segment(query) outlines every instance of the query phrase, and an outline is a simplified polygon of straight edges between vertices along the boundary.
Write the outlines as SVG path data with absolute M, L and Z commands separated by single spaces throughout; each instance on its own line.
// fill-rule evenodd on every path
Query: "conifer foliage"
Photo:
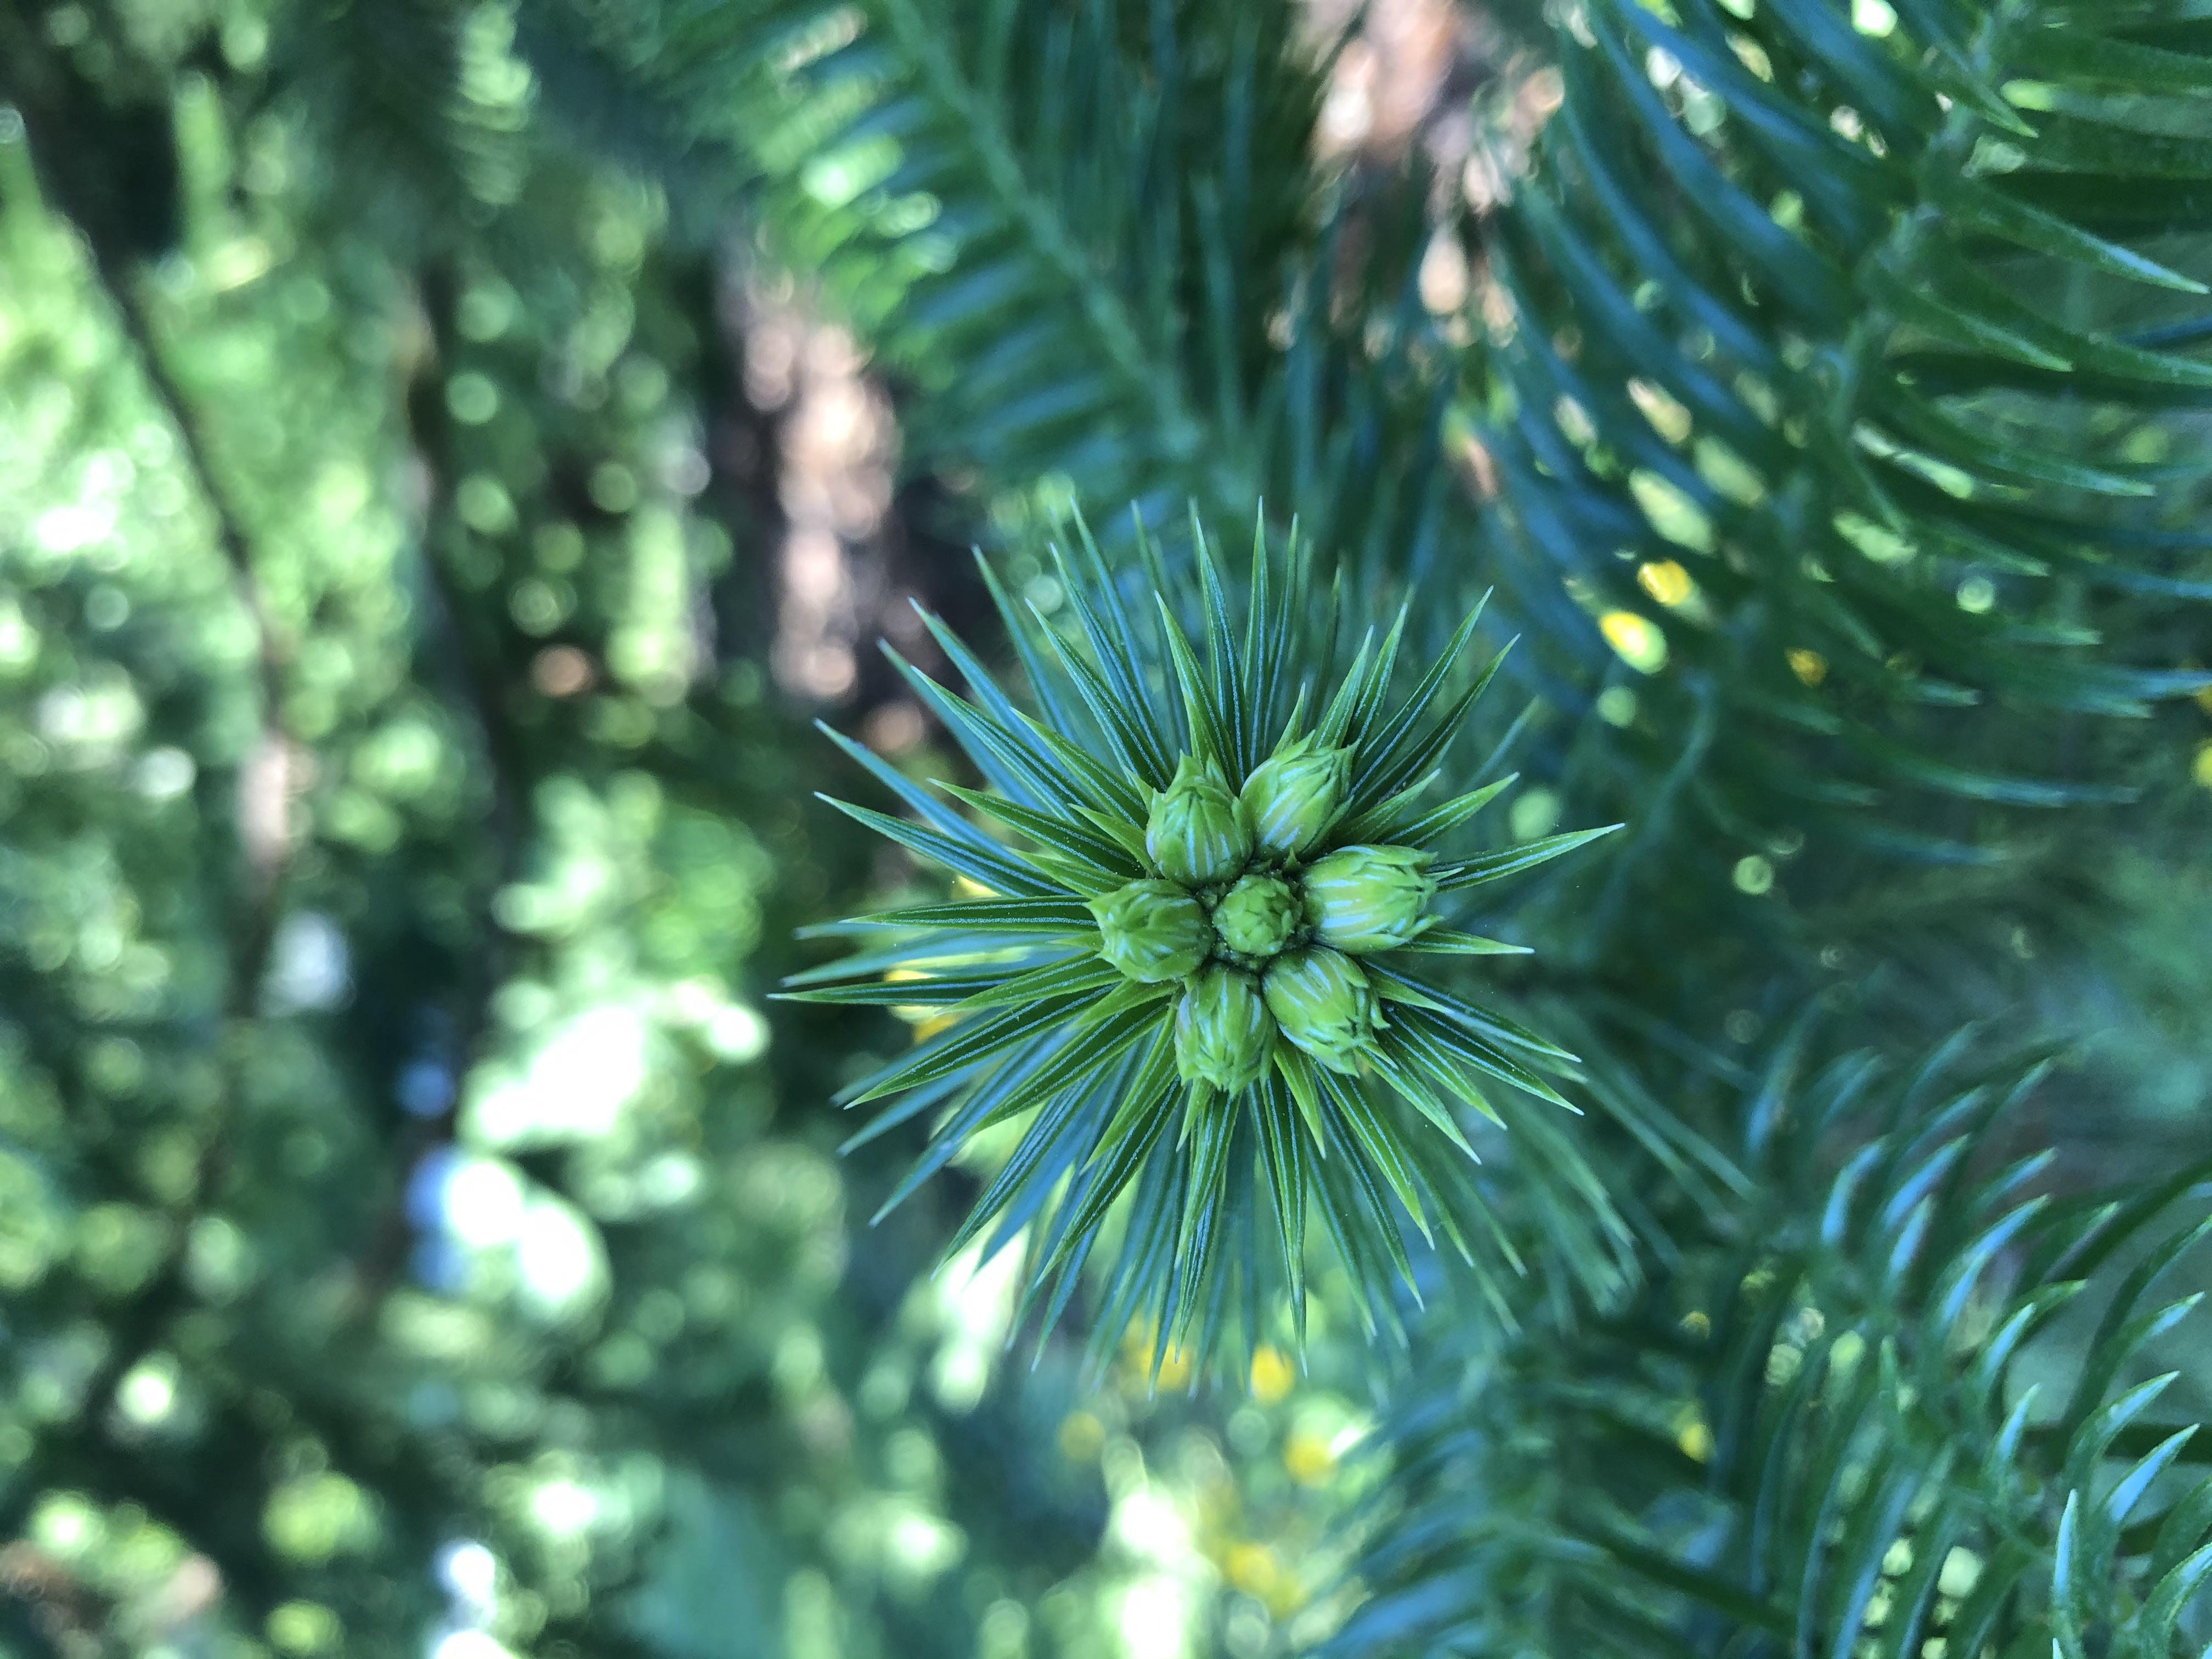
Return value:
M 1556 54 L 1565 95 L 1528 180 L 1487 250 L 1504 305 L 1484 433 L 1505 484 L 1497 526 L 1540 583 L 1570 576 L 1585 608 L 1530 592 L 1530 611 L 1573 653 L 1675 662 L 1656 721 L 1623 738 L 1632 763 L 1664 766 L 1714 721 L 1732 733 L 1685 759 L 1709 823 L 1741 841 L 1818 817 L 1829 835 L 1933 860 L 1987 859 L 1990 843 L 1930 833 L 1929 795 L 2036 808 L 2109 796 L 2111 781 L 2051 776 L 2048 757 L 2012 750 L 1973 710 L 1986 705 L 2123 715 L 2204 684 L 2203 675 L 2100 635 L 2069 598 L 2083 592 L 2201 599 L 2188 469 L 2169 459 L 2170 410 L 2203 405 L 2212 369 L 2194 355 L 2205 283 L 2160 261 L 2202 228 L 2201 72 L 2182 8 L 1828 4 L 1601 2 L 1577 10 Z
M 848 805 L 844 811 L 970 884 L 975 896 L 842 923 L 874 948 L 799 976 L 801 999 L 942 1006 L 951 1028 L 845 1091 L 853 1103 L 904 1095 L 868 1134 L 943 1104 L 944 1115 L 910 1187 L 986 1126 L 1024 1119 L 1023 1138 L 950 1248 L 993 1226 L 989 1252 L 1031 1228 L 1031 1291 L 1064 1306 L 1116 1200 L 1133 1191 L 1098 1329 L 1110 1342 L 1131 1320 L 1210 1351 L 1232 1277 L 1243 1285 L 1244 1345 L 1258 1340 L 1261 1292 L 1286 1284 L 1302 1324 L 1307 1209 L 1316 1204 L 1367 1306 L 1389 1305 L 1389 1261 L 1411 1283 L 1397 1206 L 1426 1235 L 1431 1218 L 1470 1256 L 1461 1217 L 1477 1201 L 1460 1161 L 1475 1158 L 1458 1121 L 1463 1109 L 1503 1124 L 1485 1089 L 1568 1103 L 1536 1071 L 1573 1057 L 1504 1013 L 1447 989 L 1419 960 L 1512 954 L 1519 948 L 1444 924 L 1467 894 L 1577 848 L 1605 831 L 1571 832 L 1460 859 L 1439 855 L 1512 779 L 1426 801 L 1499 659 L 1449 691 L 1481 612 L 1468 617 L 1437 663 L 1400 698 L 1390 691 L 1408 617 L 1366 632 L 1336 684 L 1325 678 L 1334 618 L 1313 627 L 1306 559 L 1294 544 L 1275 575 L 1263 524 L 1251 557 L 1245 625 L 1237 629 L 1202 531 L 1193 531 L 1201 660 L 1150 542 L 1140 574 L 1158 599 L 1156 617 L 1134 617 L 1083 527 L 1079 567 L 1060 562 L 1079 639 L 1000 601 L 1042 720 L 1025 714 L 934 617 L 928 625 L 970 683 L 971 702 L 900 665 L 994 790 L 939 789 L 1012 831 L 1007 846 L 848 740 L 838 741 L 921 817 L 917 824 Z
M 2205 1162 L 2121 1198 L 2056 1203 L 2039 1188 L 2051 1154 L 1992 1163 L 1991 1141 L 2044 1079 L 2041 1066 L 1975 1067 L 1956 1045 L 1890 1074 L 1871 1054 L 1849 1054 L 1807 1078 L 1787 1045 L 1774 1053 L 1744 1105 L 1743 1166 L 1760 1178 L 1748 1200 L 1704 1211 L 1680 1233 L 1680 1266 L 1573 1339 L 1514 1341 L 1463 1331 L 1452 1354 L 1462 1374 L 1401 1419 L 1390 1502 L 1402 1505 L 1367 1560 L 1377 1592 L 1339 1638 L 1340 1652 L 1568 1650 L 1595 1655 L 1842 1650 L 1902 1656 L 1926 1650 L 2160 1656 L 2197 1651 L 2183 1615 L 2212 1570 L 2212 1484 L 2174 1479 L 2197 1429 L 2170 1408 L 2175 1370 L 2136 1376 L 2144 1349 L 2187 1316 L 2198 1297 L 2156 1293 L 2212 1224 L 2175 1202 L 2212 1173 Z M 2107 1263 L 2124 1260 L 2076 1376 L 2035 1376 L 2035 1345 Z
M 2212 616 L 2212 4 L 2186 0 L 28 0 L 0 19 L 0 1658 L 422 1652 L 443 1659 L 1325 1654 L 1330 1659 L 2185 1659 L 2212 1653 L 2211 1120 L 2206 1110 Z M 778 568 L 790 410 L 744 318 L 771 290 L 844 340 L 896 417 L 909 490 L 817 491 L 845 540 Z M 774 684 L 761 620 L 835 564 L 920 599 L 845 704 Z M 1409 9 L 1459 51 L 1409 143 L 1357 137 Z

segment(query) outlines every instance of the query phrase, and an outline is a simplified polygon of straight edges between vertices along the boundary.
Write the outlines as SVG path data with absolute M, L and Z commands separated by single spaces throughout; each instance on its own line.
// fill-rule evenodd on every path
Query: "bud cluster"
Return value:
M 1176 1057 L 1184 1080 L 1231 1092 L 1264 1075 L 1279 1037 L 1333 1071 L 1355 1073 L 1385 1021 L 1372 983 L 1354 957 L 1409 945 L 1436 921 L 1427 911 L 1437 895 L 1429 853 L 1405 847 L 1356 845 L 1323 850 L 1350 787 L 1351 751 L 1305 737 L 1289 739 L 1236 791 L 1214 762 L 1186 753 L 1167 787 L 1154 793 L 1145 829 L 1145 848 L 1155 873 L 1089 902 L 1102 933 L 1101 955 L 1132 981 L 1182 983 L 1175 1022 Z
M 1558 1092 L 1493 1044 L 1526 1051 L 1538 1067 L 1567 1056 L 1451 989 L 1431 962 L 1510 948 L 1445 927 L 1442 899 L 1583 845 L 1602 830 L 1554 835 L 1499 857 L 1466 857 L 1447 848 L 1496 785 L 1425 806 L 1419 798 L 1446 774 L 1494 659 L 1464 694 L 1455 690 L 1483 613 L 1469 615 L 1409 693 L 1394 695 L 1410 612 L 1365 631 L 1339 675 L 1336 629 L 1316 604 L 1318 564 L 1303 546 L 1275 561 L 1265 519 L 1257 526 L 1241 631 L 1226 612 L 1221 568 L 1194 526 L 1188 583 L 1168 584 L 1163 564 L 1116 573 L 1086 530 L 1054 562 L 1080 638 L 990 585 L 1031 684 L 1026 709 L 935 618 L 923 618 L 968 681 L 968 699 L 908 671 L 994 790 L 940 787 L 985 818 L 967 823 L 897 769 L 845 744 L 916 817 L 840 805 L 858 820 L 966 880 L 950 902 L 910 904 L 852 920 L 865 942 L 846 960 L 796 975 L 787 994 L 809 1002 L 937 1008 L 915 1048 L 840 1091 L 850 1102 L 908 1095 L 879 1124 L 902 1122 L 949 1090 L 987 1089 L 988 1111 L 956 1111 L 906 1190 L 976 1133 L 1020 1124 L 1021 1141 L 961 1236 L 1024 1225 L 1056 1245 L 1033 1253 L 1024 1295 L 1058 1310 L 1101 1261 L 1111 1275 L 1099 1304 L 1115 1319 L 1171 1306 L 1191 1315 L 1200 1349 L 1217 1340 L 1225 1273 L 1242 1274 L 1267 1218 L 1250 1200 L 1265 1183 L 1292 1295 L 1302 1287 L 1304 1218 L 1319 1208 L 1360 1297 L 1384 1306 L 1400 1217 L 1302 1178 L 1301 1168 L 1344 1169 L 1370 1193 L 1393 1192 L 1415 1218 L 1480 1202 L 1455 1160 L 1424 1157 L 1425 1141 L 1469 1152 L 1457 1109 L 1490 1113 L 1487 1078 L 1564 1104 Z M 1141 1182 L 1147 1220 L 1097 1249 L 1108 1206 Z M 1161 1350 L 1187 1336 L 1162 1328 Z

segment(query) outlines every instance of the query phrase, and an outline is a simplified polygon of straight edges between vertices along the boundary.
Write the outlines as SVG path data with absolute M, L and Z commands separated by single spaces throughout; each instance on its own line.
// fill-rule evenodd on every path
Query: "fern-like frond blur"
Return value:
M 2128 715 L 2205 682 L 2175 658 L 2101 640 L 2100 625 L 2207 595 L 2202 533 L 2191 526 L 2205 469 L 2190 413 L 2212 395 L 2212 364 L 2194 350 L 2206 330 L 2203 91 L 2212 70 L 2179 6 L 1842 4 L 1834 0 L 1598 0 L 1574 9 L 1559 40 L 1564 100 L 1488 254 L 1498 296 L 1494 391 L 1481 430 L 1501 479 L 1500 519 L 1528 618 L 1583 670 L 1627 659 L 1645 712 L 1610 742 L 1656 778 L 1679 763 L 1699 822 L 1742 854 L 1777 830 L 1812 827 L 1918 860 L 1986 859 L 1989 841 L 1933 812 L 1942 799 L 2019 808 L 2112 798 L 2107 784 L 2061 776 L 2046 744 L 2023 745 L 1982 710 L 2002 703 L 2050 722 L 2075 714 Z
M 1318 549 L 1395 571 L 1437 564 L 1447 537 L 1471 547 L 1471 523 L 1449 527 L 1441 432 L 1451 348 L 1419 297 L 1418 270 L 1431 233 L 1428 169 L 1418 164 L 1376 176 L 1312 169 L 1327 55 L 1294 0 L 1073 6 L 1036 0 L 955 7 L 901 0 L 830 6 L 816 0 L 690 0 L 640 19 L 550 10 L 537 25 L 616 65 L 651 64 L 646 91 L 743 173 L 771 254 L 821 283 L 841 313 L 921 393 L 905 436 L 915 454 L 1006 502 L 1032 501 L 1042 529 L 1066 501 L 1140 503 L 1147 523 L 1178 516 L 1194 501 L 1211 515 L 1239 520 L 1261 498 L 1284 524 L 1295 514 Z M 1100 525 L 1109 555 L 1134 557 L 1119 518 Z
M 2212 1569 L 2212 1492 L 2193 1423 L 2174 1417 L 2176 1371 L 2154 1369 L 2160 1343 L 2199 1299 L 2161 1300 L 2160 1279 L 2207 1236 L 2202 1166 L 2112 1198 L 2054 1194 L 2049 1152 L 2002 1161 L 2003 1132 L 2042 1071 L 1971 1073 L 1954 1044 L 1899 1076 L 1854 1053 L 1798 1081 L 1788 1044 L 1738 1104 L 1755 1199 L 1697 1207 L 1679 1260 L 1652 1273 L 1639 1299 L 1571 1338 L 1452 1343 L 1390 1437 L 1395 1510 L 1380 1525 L 1361 1569 L 1375 1593 L 1333 1651 L 1352 1656 L 1549 1651 L 1601 1656 L 1846 1653 L 1903 1659 L 1924 1653 L 2154 1656 L 2197 1652 L 2208 1635 L 2191 1595 Z M 2094 1284 L 2094 1333 L 2058 1338 L 2062 1315 Z

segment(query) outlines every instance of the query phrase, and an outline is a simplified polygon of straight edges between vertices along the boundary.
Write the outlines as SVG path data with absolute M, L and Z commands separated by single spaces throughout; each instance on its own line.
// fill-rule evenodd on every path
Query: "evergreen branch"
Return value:
M 1205 458 L 1206 435 L 1188 410 L 1182 392 L 1182 365 L 1148 349 L 1121 295 L 1103 279 L 1064 216 L 1064 201 L 1033 187 L 1000 115 L 1005 105 L 964 76 L 952 57 L 942 18 L 927 20 L 914 0 L 876 0 L 899 46 L 919 68 L 921 82 L 940 109 L 945 130 L 960 135 L 1004 217 L 1022 228 L 1032 253 L 1075 301 L 1071 311 L 1092 333 L 1101 356 L 1115 372 L 1131 410 L 1130 427 L 1152 433 L 1172 463 L 1188 467 Z M 1260 492 L 1241 477 L 1225 474 L 1208 496 L 1227 503 L 1256 499 Z
M 953 1103 L 921 1160 L 883 1206 L 887 1213 L 986 1129 L 1018 1121 L 1023 1137 L 954 1238 L 1000 1247 L 1033 1222 L 1053 1240 L 1031 1259 L 1026 1300 L 1063 1307 L 1070 1277 L 1095 1250 L 1109 1286 L 1093 1351 L 1139 1318 L 1158 1334 L 1154 1362 L 1172 1347 L 1211 1360 L 1231 1340 L 1249 1351 L 1287 1299 L 1293 1330 L 1302 1326 L 1309 1211 L 1316 1212 L 1370 1315 L 1416 1283 L 1408 1220 L 1429 1249 L 1440 1231 L 1480 1285 L 1522 1270 L 1518 1251 L 1489 1213 L 1502 1204 L 1548 1213 L 1547 1256 L 1594 1296 L 1619 1283 L 1629 1229 L 1577 1144 L 1531 1120 L 1569 1103 L 1539 1072 L 1572 1057 L 1508 1016 L 1398 966 L 1400 957 L 1489 957 L 1516 948 L 1441 927 L 1437 899 L 1563 857 L 1606 830 L 1556 835 L 1467 859 L 1437 861 L 1495 787 L 1414 816 L 1404 778 L 1447 754 L 1472 697 L 1449 694 L 1456 661 L 1427 672 L 1394 708 L 1390 690 L 1408 614 L 1401 608 L 1379 651 L 1368 636 L 1310 733 L 1301 712 L 1332 667 L 1333 635 L 1307 607 L 1306 551 L 1293 546 L 1278 578 L 1263 525 L 1255 538 L 1245 635 L 1267 649 L 1238 653 L 1224 583 L 1194 526 L 1195 596 L 1155 591 L 1158 645 L 1141 646 L 1133 615 L 1086 542 L 1088 571 L 1060 561 L 1095 666 L 1035 617 L 1005 616 L 1018 642 L 1047 633 L 1062 672 L 1030 688 L 1046 724 L 1029 719 L 945 630 L 939 634 L 979 699 L 962 703 L 919 676 L 981 768 L 1020 760 L 1033 805 L 947 786 L 953 797 L 1000 820 L 1036 853 L 985 838 L 918 786 L 852 744 L 842 745 L 925 821 L 919 824 L 834 801 L 848 816 L 993 893 L 993 897 L 896 909 L 839 926 L 862 940 L 860 955 L 787 979 L 793 996 L 878 1002 L 946 975 L 960 996 L 945 1028 L 836 1097 L 852 1104 L 896 1095 Z M 1480 1182 L 1462 1114 L 1525 1133 L 1532 1145 L 1504 1182 Z M 1625 1115 L 1664 1158 L 1700 1163 L 1694 1138 L 1648 1099 Z M 1152 729 L 1152 684 L 1181 692 L 1181 727 Z M 1117 1239 L 1103 1229 L 1125 1191 L 1134 1206 Z M 1272 1228 L 1255 1201 L 1263 1176 L 1275 1212 Z M 1048 960 L 1006 942 L 1048 940 Z
M 1856 1065 L 1832 1066 L 1734 1114 L 1748 1127 L 1786 1119 L 1794 1133 L 1746 1159 L 1756 1185 L 1702 1197 L 1680 1260 L 1582 1334 L 1449 1342 L 1388 1441 L 1398 1473 L 1362 1573 L 1376 1592 L 1329 1652 L 1442 1655 L 1474 1634 L 1486 1646 L 1613 1656 L 1722 1650 L 1765 1632 L 1802 1651 L 1875 1650 L 1905 1656 L 1938 1636 L 1971 1653 L 2055 1625 L 2062 1638 L 2160 1659 L 2174 1649 L 2189 1586 L 2169 1570 L 2212 1538 L 2212 1514 L 2150 1498 L 2155 1476 L 2188 1454 L 2189 1425 L 2139 1420 L 2171 1378 L 2125 1386 L 2145 1347 L 2196 1304 L 2146 1303 L 2157 1279 L 2205 1230 L 2166 1223 L 2154 1198 L 2179 1194 L 2203 1173 L 2192 1170 L 2134 1203 L 2105 1231 L 2097 1206 L 2063 1210 L 2022 1194 L 2022 1169 L 1978 1175 L 1976 1153 L 2041 1073 L 2006 1090 L 1964 1069 L 1957 1045 L 1866 1098 Z M 2100 1252 L 2155 1245 L 2108 1306 L 2109 1339 L 2087 1352 L 2074 1412 L 2026 1432 L 2033 1394 L 2008 1381 L 2093 1240 Z M 1814 1152 L 1820 1127 L 1849 1124 L 1851 1141 L 1832 1163 Z M 2135 1465 L 2116 1486 L 2090 1483 L 2115 1458 Z M 1481 1401 L 1472 1423 L 1455 1398 Z
M 924 457 L 965 472 L 1044 526 L 1059 506 L 1036 485 L 1065 478 L 1079 501 L 1136 501 L 1148 525 L 1200 509 L 1240 517 L 1261 499 L 1278 528 L 1297 519 L 1322 546 L 1394 575 L 1453 569 L 1440 544 L 1465 538 L 1441 520 L 1443 386 L 1457 353 L 1419 304 L 1413 275 L 1429 240 L 1425 178 L 1309 174 L 1323 68 L 1297 49 L 1300 10 L 1282 0 L 1254 9 L 1209 1 L 1160 9 L 1137 29 L 1133 8 L 1066 9 L 1033 0 L 993 8 L 900 0 L 828 11 L 814 0 L 768 0 L 750 8 L 697 0 L 654 21 L 573 18 L 562 27 L 615 63 L 646 65 L 644 86 L 758 178 L 758 211 L 779 256 L 818 276 L 855 331 L 920 384 L 906 433 Z M 1101 531 L 1118 559 L 1135 551 L 1127 526 L 1110 521 Z
M 2168 86 L 2120 42 L 2127 26 L 2109 15 L 2038 6 L 1984 11 L 1954 40 L 1941 8 L 1907 9 L 1893 33 L 1863 33 L 1814 0 L 1739 15 L 1708 0 L 1669 13 L 1609 0 L 1559 45 L 1566 102 L 1544 136 L 1536 174 L 1502 221 L 1492 272 L 1516 317 L 1498 347 L 1486 441 L 1505 483 L 1498 544 L 1518 599 L 1553 650 L 1595 679 L 1627 657 L 1647 715 L 1589 738 L 1609 766 L 1697 804 L 1705 830 L 1751 847 L 1802 826 L 1893 856 L 1955 861 L 1993 854 L 1914 827 L 1936 808 L 1904 792 L 2044 807 L 2098 798 L 2094 787 L 2005 775 L 1983 740 L 2002 702 L 2072 715 L 2128 714 L 2199 686 L 2197 677 L 2094 660 L 2097 637 L 2129 631 L 2074 624 L 2080 598 L 2170 580 L 2171 558 L 2142 538 L 2201 465 L 2142 469 L 2124 458 L 2131 434 L 2183 435 L 2167 403 L 2211 374 L 2179 333 L 2134 345 L 2116 320 L 2166 310 L 2194 281 L 2094 232 L 2085 212 L 2041 199 L 2083 162 L 2086 127 L 1998 98 L 2031 58 L 2051 72 L 2060 106 L 2112 125 L 2148 124 Z M 2188 198 L 2146 145 L 2099 149 L 2096 166 L 2139 169 L 2113 189 L 2186 217 Z M 2092 386 L 2127 418 L 2110 437 L 2084 433 L 2067 395 Z M 2118 62 L 2154 75 L 2131 106 L 2109 98 Z M 1543 592 L 1565 573 L 1575 604 Z

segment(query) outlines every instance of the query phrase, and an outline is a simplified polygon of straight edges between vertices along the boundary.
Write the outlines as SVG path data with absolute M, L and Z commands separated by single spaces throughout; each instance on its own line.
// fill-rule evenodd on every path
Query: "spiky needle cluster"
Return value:
M 1512 778 L 1423 805 L 1498 659 L 1451 692 L 1481 608 L 1410 691 L 1391 698 L 1407 614 L 1379 638 L 1371 628 L 1323 703 L 1334 623 L 1317 627 L 1295 541 L 1279 583 L 1259 539 L 1241 642 L 1202 533 L 1194 538 L 1202 662 L 1160 562 L 1144 546 L 1154 605 L 1128 607 L 1085 531 L 1077 566 L 1056 551 L 1073 638 L 1032 611 L 1025 624 L 986 567 L 1036 699 L 1035 716 L 1016 705 L 950 629 L 923 618 L 971 687 L 963 699 L 892 658 L 994 785 L 988 793 L 937 787 L 1012 832 L 1000 840 L 856 745 L 837 740 L 911 807 L 920 822 L 832 804 L 983 890 L 981 896 L 863 917 L 823 930 L 891 941 L 795 979 L 790 994 L 815 1001 L 931 1006 L 944 1029 L 841 1097 L 848 1104 L 903 1095 L 860 1139 L 940 1105 L 950 1109 L 894 1205 L 981 1131 L 1025 1117 L 1028 1126 L 950 1248 L 957 1251 L 995 1222 L 990 1251 L 1029 1229 L 1030 1298 L 1051 1292 L 1048 1322 L 1060 1315 L 1101 1235 L 1120 1226 L 1098 1329 L 1108 1341 L 1134 1319 L 1179 1342 L 1195 1320 L 1204 1350 L 1224 1326 L 1225 1285 L 1242 1281 L 1247 1340 L 1256 1334 L 1262 1280 L 1279 1282 L 1302 1320 L 1305 1224 L 1310 1203 L 1365 1291 L 1409 1273 L 1395 1205 L 1426 1234 L 1431 1218 L 1465 1253 L 1462 1108 L 1503 1122 L 1484 1091 L 1498 1082 L 1565 1105 L 1534 1068 L 1572 1057 L 1501 1013 L 1457 994 L 1420 962 L 1519 951 L 1448 925 L 1462 894 L 1569 851 L 1604 830 L 1560 835 L 1474 856 L 1449 858 L 1444 848 Z M 1262 1186 L 1277 1249 L 1261 1249 Z

